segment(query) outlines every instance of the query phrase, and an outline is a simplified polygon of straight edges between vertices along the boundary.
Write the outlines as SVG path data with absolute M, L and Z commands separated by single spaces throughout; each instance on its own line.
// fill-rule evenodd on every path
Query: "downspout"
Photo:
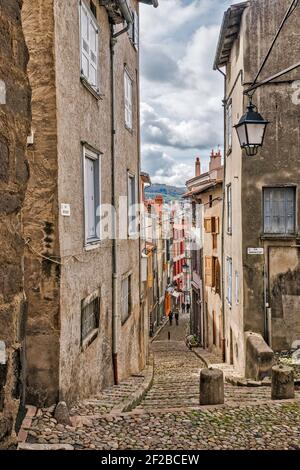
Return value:
M 224 79 L 224 96 L 223 103 L 224 111 L 223 115 L 224 123 L 224 161 L 223 165 L 224 167 L 223 190 L 222 189 L 223 194 L 222 217 L 222 232 L 221 247 L 222 261 L 221 265 L 222 277 L 221 275 L 222 281 L 222 286 L 221 290 L 222 294 L 222 330 L 223 335 L 222 342 L 222 349 L 223 361 L 226 362 L 226 339 L 225 316 L 225 306 L 224 277 L 225 273 L 224 250 L 225 228 L 225 202 L 226 192 L 225 187 L 226 187 L 225 183 L 226 179 L 226 153 L 225 155 L 226 147 L 226 74 L 218 67 L 215 68 L 223 75 Z
M 116 40 L 119 36 L 125 33 L 129 30 L 132 19 L 130 12 L 128 17 L 125 9 L 124 4 L 128 7 L 125 0 L 119 0 L 119 6 L 126 20 L 126 27 L 114 34 L 113 24 L 111 24 L 111 39 L 110 43 L 111 63 L 111 114 L 112 118 L 111 141 L 112 160 L 111 165 L 111 181 L 112 193 L 111 200 L 113 209 L 116 207 L 116 197 L 115 188 L 116 190 L 115 177 L 116 160 L 115 149 L 115 136 L 116 132 L 115 125 L 115 91 L 114 68 L 114 59 Z M 119 385 L 118 362 L 118 328 L 119 324 L 118 305 L 118 274 L 117 251 L 117 244 L 116 240 L 117 234 L 116 226 L 117 216 L 115 213 L 113 217 L 112 244 L 112 323 L 112 355 L 114 379 L 114 384 Z

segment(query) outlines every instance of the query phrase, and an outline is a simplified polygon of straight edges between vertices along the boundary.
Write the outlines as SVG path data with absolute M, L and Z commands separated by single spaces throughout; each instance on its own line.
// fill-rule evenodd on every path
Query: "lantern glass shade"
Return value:
M 264 120 L 260 114 L 256 110 L 255 106 L 250 103 L 248 107 L 245 115 L 240 119 L 239 123 L 235 126 L 238 136 L 241 148 L 246 150 L 247 155 L 252 156 L 256 155 L 259 147 L 262 147 L 264 140 L 266 129 L 269 121 Z

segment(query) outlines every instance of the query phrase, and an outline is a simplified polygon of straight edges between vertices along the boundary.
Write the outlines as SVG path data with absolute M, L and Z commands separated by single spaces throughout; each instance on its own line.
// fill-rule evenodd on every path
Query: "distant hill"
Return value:
M 165 202 L 175 201 L 176 200 L 180 200 L 182 195 L 186 192 L 186 188 L 173 186 L 162 184 L 153 184 L 149 187 L 146 187 L 145 192 L 146 197 L 150 199 L 154 199 L 157 195 L 162 195 L 164 199 Z

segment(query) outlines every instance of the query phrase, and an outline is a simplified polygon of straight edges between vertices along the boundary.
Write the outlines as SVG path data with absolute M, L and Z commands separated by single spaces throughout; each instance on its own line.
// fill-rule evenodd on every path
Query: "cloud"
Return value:
M 184 182 L 191 177 L 190 169 L 190 165 L 183 162 L 177 162 L 175 158 L 172 157 L 165 152 L 161 151 L 159 147 L 153 146 L 146 146 L 143 150 L 144 166 L 142 168 L 150 174 L 152 183 L 159 183 L 178 186 L 184 186 Z
M 194 174 L 194 156 L 200 154 L 202 161 L 207 162 L 210 150 L 223 142 L 223 113 L 222 109 L 223 87 L 223 77 L 212 69 L 223 13 L 229 5 L 238 1 L 226 0 L 161 0 L 158 10 L 141 5 L 141 94 L 143 102 L 141 116 L 143 150 L 142 155 L 143 166 L 147 166 L 148 170 L 156 182 L 176 181 L 181 186 Z

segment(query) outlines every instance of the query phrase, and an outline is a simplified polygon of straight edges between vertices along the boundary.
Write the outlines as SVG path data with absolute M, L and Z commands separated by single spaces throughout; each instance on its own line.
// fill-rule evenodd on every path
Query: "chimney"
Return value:
M 195 176 L 197 177 L 201 175 L 201 167 L 200 158 L 198 157 L 196 157 L 195 168 Z
M 218 151 L 219 152 L 214 152 L 214 150 L 212 150 L 210 158 L 209 169 L 209 171 L 211 171 L 221 167 L 222 162 L 221 161 L 221 153 L 219 148 Z

